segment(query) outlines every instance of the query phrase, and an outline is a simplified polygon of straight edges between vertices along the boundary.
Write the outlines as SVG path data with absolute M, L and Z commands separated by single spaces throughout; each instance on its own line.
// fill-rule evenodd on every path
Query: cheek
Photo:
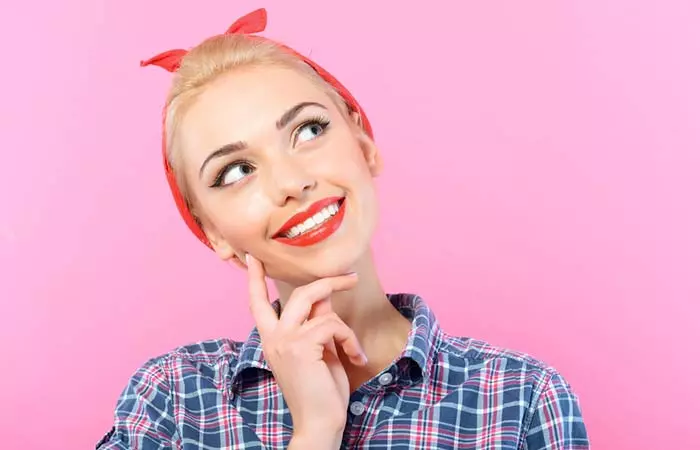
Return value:
M 361 148 L 353 142 L 350 144 L 346 143 L 331 145 L 315 158 L 315 166 L 320 176 L 327 177 L 351 183 L 366 179 L 371 176 Z
M 223 194 L 220 198 L 212 201 L 207 205 L 210 219 L 216 228 L 229 244 L 237 248 L 244 248 L 264 236 L 267 230 L 269 213 L 264 206 L 267 202 L 263 202 L 250 196 L 242 196 L 235 198 Z

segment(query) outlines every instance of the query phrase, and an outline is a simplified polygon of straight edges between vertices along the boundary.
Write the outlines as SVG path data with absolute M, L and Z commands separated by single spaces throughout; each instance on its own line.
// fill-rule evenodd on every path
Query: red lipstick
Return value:
M 344 197 L 329 197 L 311 204 L 306 210 L 296 214 L 289 219 L 278 231 L 273 238 L 277 241 L 288 245 L 305 247 L 313 245 L 324 240 L 334 233 L 339 227 L 342 222 L 345 211 L 345 204 Z M 321 223 L 318 222 L 320 218 Z

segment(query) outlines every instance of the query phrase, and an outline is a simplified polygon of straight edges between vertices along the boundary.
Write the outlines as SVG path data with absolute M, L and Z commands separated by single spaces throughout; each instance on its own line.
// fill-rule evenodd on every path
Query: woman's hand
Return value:
M 293 291 L 279 318 L 269 300 L 262 263 L 250 255 L 246 255 L 249 280 L 250 308 L 261 337 L 263 351 L 290 410 L 294 426 L 294 440 L 301 441 L 312 439 L 315 443 L 327 442 L 328 448 L 338 448 L 342 438 L 350 395 L 348 378 L 337 354 L 336 345 L 340 346 L 352 362 L 360 366 L 365 365 L 367 360 L 355 334 L 332 310 L 329 297 L 333 292 L 351 289 L 357 282 L 356 274 L 320 279 Z

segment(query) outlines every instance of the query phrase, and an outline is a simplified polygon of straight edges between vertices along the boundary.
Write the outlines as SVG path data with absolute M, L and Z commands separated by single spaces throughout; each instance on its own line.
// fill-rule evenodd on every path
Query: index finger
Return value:
M 357 283 L 357 275 L 342 275 L 332 277 L 322 278 L 300 287 L 294 290 L 285 306 L 278 323 L 284 328 L 288 329 L 300 326 L 308 319 L 315 304 L 322 302 L 321 309 L 327 312 L 331 311 L 329 297 L 335 292 L 348 290 L 354 287 Z M 327 302 L 325 306 L 322 303 Z
M 246 254 L 246 261 L 248 269 L 249 305 L 250 309 L 259 331 L 261 337 L 273 329 L 278 321 L 277 313 L 270 303 L 265 278 L 265 272 L 262 263 L 250 254 Z

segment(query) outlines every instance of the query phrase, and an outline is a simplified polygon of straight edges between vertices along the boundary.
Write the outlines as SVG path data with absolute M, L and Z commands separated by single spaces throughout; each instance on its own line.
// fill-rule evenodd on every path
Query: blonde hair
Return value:
M 177 148 L 176 141 L 177 132 L 186 111 L 208 84 L 221 75 L 240 68 L 254 66 L 282 66 L 296 70 L 324 89 L 341 111 L 350 114 L 350 107 L 336 90 L 329 84 L 310 66 L 301 59 L 272 41 L 242 34 L 226 34 L 209 38 L 191 50 L 182 58 L 179 69 L 175 73 L 172 84 L 167 97 L 165 113 L 165 135 L 166 157 L 175 174 L 178 186 L 187 204 L 188 208 L 201 227 L 200 221 L 195 212 L 185 183 L 177 164 L 176 152 Z

